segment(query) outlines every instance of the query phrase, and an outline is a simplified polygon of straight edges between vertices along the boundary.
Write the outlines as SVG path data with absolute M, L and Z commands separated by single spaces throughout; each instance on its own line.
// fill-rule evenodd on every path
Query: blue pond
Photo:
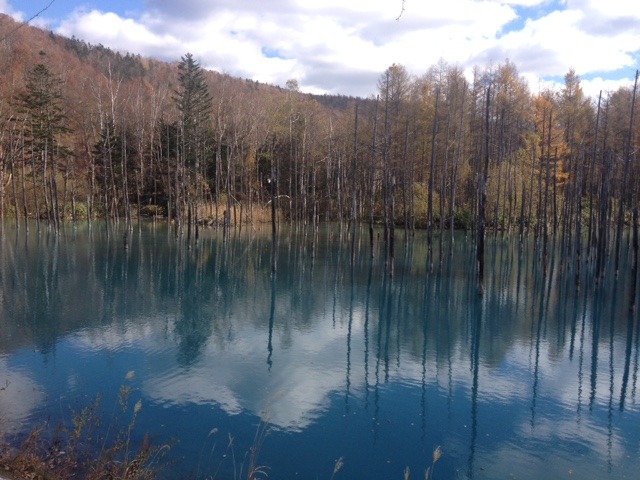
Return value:
M 392 275 L 377 241 L 372 254 L 364 229 L 351 243 L 351 233 L 331 224 L 316 232 L 281 227 L 275 276 L 271 272 L 271 230 L 250 227 L 224 238 L 222 231 L 202 231 L 198 243 L 188 243 L 163 224 L 135 225 L 125 249 L 123 230 L 102 224 L 66 226 L 57 234 L 46 228 L 25 230 L 5 223 L 0 232 L 0 431 L 16 439 L 38 424 L 70 423 L 73 414 L 100 396 L 102 437 L 132 425 L 132 408 L 123 412 L 117 399 L 123 387 L 130 391 L 129 406 L 141 402 L 130 434 L 134 445 L 148 433 L 171 447 L 163 451 L 163 478 L 245 478 L 252 449 L 257 455 L 257 464 L 271 479 L 402 479 L 408 466 L 413 478 L 423 478 L 439 445 L 443 454 L 432 470 L 433 479 L 640 478 L 639 315 L 628 311 L 631 294 L 630 253 L 624 248 L 619 278 L 610 273 L 598 284 L 591 278 L 592 262 L 582 263 L 580 288 L 576 290 L 574 265 L 558 246 L 544 269 L 531 241 L 488 236 L 484 296 L 477 296 L 472 241 L 459 234 L 454 244 L 436 242 L 430 257 L 424 232 L 398 237 Z

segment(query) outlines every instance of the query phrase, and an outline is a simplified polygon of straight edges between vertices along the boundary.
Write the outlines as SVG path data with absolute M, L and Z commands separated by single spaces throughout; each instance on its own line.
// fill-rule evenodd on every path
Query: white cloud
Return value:
M 441 58 L 467 69 L 510 59 L 527 78 L 558 77 L 573 67 L 579 75 L 598 75 L 606 79 L 609 73 L 636 66 L 640 43 L 640 11 L 633 2 L 626 0 L 567 0 L 560 2 L 545 0 L 454 0 L 443 2 L 405 1 L 405 10 L 399 20 L 402 2 L 385 0 L 272 0 L 266 9 L 262 1 L 146 0 L 146 11 L 129 13 L 126 18 L 105 10 L 78 10 L 61 22 L 58 32 L 119 49 L 175 61 L 188 51 L 201 60 L 203 66 L 238 76 L 281 85 L 291 78 L 297 79 L 303 91 L 350 94 L 367 96 L 375 92 L 377 78 L 392 63 L 404 64 L 411 73 L 420 75 Z M 0 0 L 0 9 L 11 10 L 8 0 Z
M 592 15 L 596 15 L 607 18 L 627 16 L 636 19 L 640 18 L 640 11 L 636 2 L 625 0 L 566 0 L 566 5 L 568 9 L 582 10 Z
M 472 52 L 516 16 L 509 6 L 472 0 L 458 0 L 427 5 L 421 2 L 407 4 L 406 14 L 397 22 L 398 6 L 385 0 L 349 2 L 315 2 L 283 3 L 266 11 L 244 4 L 240 6 L 223 0 L 214 4 L 192 0 L 177 9 L 175 2 L 156 1 L 148 2 L 150 9 L 138 18 L 120 18 L 115 13 L 79 10 L 61 23 L 58 32 L 64 35 L 71 35 L 118 49 L 159 56 L 167 60 L 179 58 L 187 50 L 202 59 L 202 64 L 230 74 L 283 85 L 288 78 L 297 78 L 302 88 L 326 92 L 368 95 L 374 92 L 376 78 L 392 63 L 403 63 L 420 74 L 441 57 L 457 62 L 467 60 Z M 348 72 L 354 72 L 351 81 Z
M 150 30 L 147 26 L 131 18 L 122 18 L 114 13 L 106 13 L 95 10 L 88 11 L 78 10 L 70 17 L 62 22 L 57 30 L 61 34 L 67 36 L 75 36 L 93 43 L 101 43 L 114 49 L 131 51 L 135 53 L 140 52 L 156 51 L 161 48 L 171 50 L 180 46 L 180 40 L 170 35 L 159 35 Z
M 584 29 L 584 23 L 591 18 L 589 12 L 576 9 L 554 10 L 537 19 L 528 19 L 520 30 L 512 31 L 493 41 L 494 46 L 483 50 L 475 61 L 480 65 L 484 62 L 501 60 L 507 58 L 515 62 L 519 69 L 530 82 L 532 91 L 538 91 L 542 87 L 556 87 L 556 82 L 543 79 L 551 77 L 562 77 L 572 67 L 579 76 L 590 76 L 598 73 L 602 79 L 606 72 L 613 72 L 634 66 L 637 61 L 634 57 L 640 49 L 640 30 L 629 32 L 617 32 L 611 35 L 603 36 L 590 33 Z M 583 90 L 590 96 L 597 96 L 599 88 L 606 86 L 611 90 L 616 86 L 630 84 L 630 79 L 610 80 L 594 81 L 583 83 Z
M 551 3 L 551 0 L 491 0 L 495 3 L 510 5 L 529 8 L 533 7 L 540 6 Z
M 16 10 L 9 4 L 8 0 L 0 0 L 0 12 L 4 13 L 12 17 L 17 21 L 24 21 L 24 16 L 23 12 L 20 12 Z
M 0 357 L 0 431 L 9 431 L 21 427 L 23 423 L 27 421 L 31 415 L 32 411 L 40 405 L 44 399 L 44 395 L 41 387 L 27 375 L 10 367 L 7 362 L 6 358 Z
M 505 34 L 498 43 L 503 47 L 508 56 L 523 63 L 531 62 L 539 75 L 562 75 L 572 67 L 580 74 L 596 71 L 610 71 L 633 64 L 633 59 L 626 47 L 626 38 L 600 38 L 589 35 L 577 26 L 584 18 L 584 13 L 574 10 L 565 11 L 555 11 L 537 20 L 527 21 L 523 29 Z
M 273 370 L 268 372 L 265 330 L 246 326 L 235 332 L 234 337 L 241 339 L 223 347 L 212 341 L 208 342 L 195 365 L 190 366 L 188 376 L 173 365 L 167 365 L 168 370 L 153 371 L 143 382 L 143 392 L 155 401 L 171 404 L 216 404 L 232 416 L 247 410 L 258 416 L 266 416 L 272 426 L 289 430 L 302 430 L 315 420 L 329 403 L 329 395 L 344 388 L 345 379 L 344 374 L 346 325 L 330 328 L 321 317 L 312 322 L 313 327 L 304 332 L 298 332 L 294 344 L 288 344 L 277 331 L 273 340 Z M 356 314 L 352 332 L 354 337 L 361 337 L 363 321 L 360 314 Z M 351 381 L 356 385 L 363 385 L 363 374 L 354 372 Z M 264 349 L 256 349 L 259 344 Z
M 607 94 L 615 91 L 622 87 L 626 87 L 633 88 L 633 81 L 631 78 L 621 79 L 605 79 L 600 76 L 594 78 L 581 80 L 581 86 L 585 94 L 597 101 L 600 92 L 602 92 L 603 98 L 606 98 Z

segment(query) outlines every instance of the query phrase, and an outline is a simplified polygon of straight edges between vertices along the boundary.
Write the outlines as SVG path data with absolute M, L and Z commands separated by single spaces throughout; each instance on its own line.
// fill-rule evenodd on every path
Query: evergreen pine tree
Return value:
M 66 116 L 63 109 L 64 98 L 62 92 L 62 82 L 60 78 L 52 73 L 46 65 L 40 63 L 27 73 L 25 81 L 25 90 L 17 96 L 17 106 L 24 116 L 25 160 L 30 159 L 33 179 L 33 198 L 37 217 L 40 217 L 39 192 L 43 192 L 46 217 L 58 224 L 61 216 L 58 207 L 58 195 L 56 178 L 58 171 L 58 159 L 69 152 L 61 144 L 61 136 L 70 131 L 66 123 Z M 42 182 L 41 189 L 37 184 L 37 178 Z
M 181 60 L 179 67 L 179 85 L 174 95 L 174 100 L 180 114 L 179 123 L 181 136 L 178 172 L 176 179 L 176 192 L 182 206 L 177 205 L 178 216 L 183 215 L 185 205 L 197 215 L 197 209 L 192 209 L 199 203 L 204 186 L 202 172 L 206 171 L 205 160 L 210 146 L 208 141 L 210 128 L 210 118 L 212 107 L 212 99 L 205 81 L 204 74 L 199 64 L 189 52 Z M 193 221 L 197 221 L 196 217 L 189 215 Z

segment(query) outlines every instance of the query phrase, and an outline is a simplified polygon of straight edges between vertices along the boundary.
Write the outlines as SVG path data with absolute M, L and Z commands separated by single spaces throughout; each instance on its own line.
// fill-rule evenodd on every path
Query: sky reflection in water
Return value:
M 598 288 L 585 280 L 576 295 L 571 267 L 555 256 L 545 278 L 529 244 L 520 249 L 516 240 L 489 241 L 486 296 L 479 300 L 469 268 L 473 261 L 472 245 L 459 236 L 450 261 L 445 243 L 445 261 L 439 266 L 437 244 L 433 272 L 427 269 L 426 242 L 420 232 L 412 242 L 399 241 L 393 279 L 386 272 L 380 250 L 371 258 L 365 234 L 358 238 L 352 267 L 350 241 L 340 240 L 337 227 L 314 235 L 282 229 L 276 277 L 270 274 L 270 238 L 267 230 L 237 233 L 225 244 L 220 232 L 204 231 L 199 246 L 190 248 L 161 226 L 144 225 L 133 233 L 128 251 L 124 249 L 121 232 L 109 232 L 102 226 L 69 228 L 58 235 L 3 226 L 1 237 L 0 272 L 0 427 L 14 431 L 46 418 L 69 419 L 71 412 L 103 393 L 105 415 L 110 415 L 120 385 L 130 385 L 143 406 L 135 429 L 139 438 L 146 430 L 164 439 L 176 438 L 167 477 L 233 473 L 232 460 L 224 456 L 229 434 L 233 436 L 238 464 L 251 445 L 261 418 L 271 428 L 260 451 L 260 462 L 269 467 L 269 478 L 330 478 L 336 459 L 344 456 L 344 467 L 336 478 L 401 478 L 407 464 L 419 478 L 430 463 L 434 447 L 441 444 L 444 454 L 436 468 L 436 478 L 540 478 L 632 478 L 640 468 L 640 422 L 637 389 L 638 365 L 638 317 L 628 314 L 629 283 L 627 274 Z

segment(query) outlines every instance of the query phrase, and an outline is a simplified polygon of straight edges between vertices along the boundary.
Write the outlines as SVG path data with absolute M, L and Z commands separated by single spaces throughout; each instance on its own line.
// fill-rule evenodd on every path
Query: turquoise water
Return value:
M 422 478 L 437 445 L 443 452 L 433 471 L 435 479 L 637 478 L 640 470 L 639 315 L 629 313 L 629 254 L 623 252 L 624 271 L 617 280 L 610 273 L 599 287 L 588 278 L 592 264 L 583 264 L 581 288 L 576 292 L 573 267 L 564 254 L 551 255 L 546 275 L 531 245 L 501 238 L 488 240 L 485 297 L 477 297 L 473 272 L 474 246 L 460 234 L 449 258 L 446 242 L 442 265 L 436 241 L 433 268 L 429 268 L 425 237 L 420 232 L 410 241 L 398 238 L 392 277 L 377 244 L 372 259 L 365 230 L 353 245 L 346 231 L 327 225 L 318 234 L 281 228 L 276 275 L 271 274 L 271 229 L 245 229 L 225 242 L 221 231 L 202 231 L 199 243 L 190 247 L 161 224 L 135 227 L 125 250 L 122 231 L 95 224 L 66 227 L 58 234 L 3 225 L 0 237 L 0 430 L 18 436 L 37 423 L 69 422 L 74 412 L 101 396 L 104 435 L 128 426 L 132 416 L 117 409 L 120 387 L 131 388 L 130 403 L 142 402 L 132 433 L 132 442 L 139 442 L 146 432 L 171 445 L 165 456 L 165 478 L 240 478 L 240 468 L 246 473 L 250 448 L 258 445 L 258 463 L 271 478 L 331 479 L 337 459 L 344 461 L 334 478 L 400 479 L 408 465 L 412 478 Z

